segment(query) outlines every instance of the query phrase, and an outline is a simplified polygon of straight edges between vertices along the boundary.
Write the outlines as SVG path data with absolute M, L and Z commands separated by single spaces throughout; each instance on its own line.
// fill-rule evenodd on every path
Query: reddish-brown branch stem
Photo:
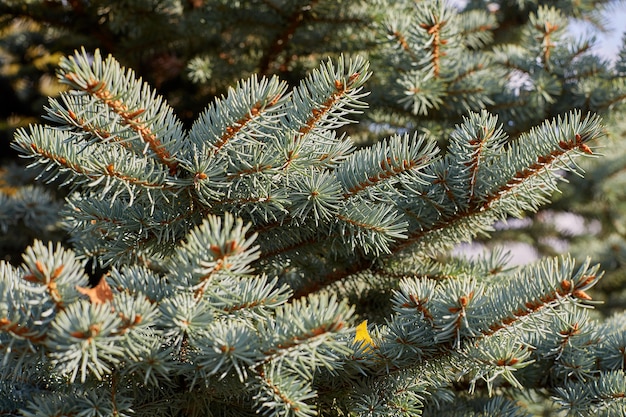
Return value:
M 139 116 L 146 110 L 144 109 L 136 109 L 131 111 L 121 100 L 116 99 L 110 91 L 106 89 L 105 84 L 100 80 L 88 80 L 85 91 L 99 99 L 115 113 L 121 117 L 122 123 L 128 126 L 138 134 L 144 142 L 148 143 L 149 147 L 155 154 L 159 158 L 160 162 L 168 167 L 171 174 L 177 172 L 178 164 L 175 160 L 165 148 L 156 135 Z M 64 77 L 69 81 L 75 85 L 79 85 L 76 74 L 72 73 L 67 73 Z
M 482 137 L 471 140 L 469 144 L 473 146 L 477 146 L 477 148 L 472 154 L 471 160 L 465 164 L 470 168 L 471 173 L 470 176 L 470 189 L 469 202 L 471 203 L 475 196 L 475 190 L 477 174 L 480 167 L 481 155 L 482 155 L 484 146 L 486 142 L 491 136 L 493 132 L 489 132 L 485 126 L 483 126 L 483 133 Z
M 522 318 L 547 306 L 559 299 L 565 297 L 570 297 L 588 301 L 591 297 L 584 292 L 581 288 L 585 288 L 598 278 L 595 274 L 582 277 L 579 281 L 577 285 L 573 285 L 572 281 L 566 280 L 561 281 L 556 289 L 548 293 L 544 294 L 537 299 L 525 301 L 524 307 L 512 312 L 512 315 L 503 318 L 491 324 L 488 329 L 483 331 L 483 335 L 488 336 L 493 334 L 499 330 L 511 325 Z
M 281 351 L 290 349 L 299 345 L 306 341 L 323 335 L 332 332 L 336 332 L 340 330 L 345 326 L 345 322 L 340 317 L 336 317 L 331 323 L 321 325 L 313 329 L 306 333 L 293 337 L 286 341 L 277 345 L 275 347 L 263 353 L 267 356 L 272 356 Z
M 224 133 L 214 145 L 212 152 L 214 156 L 217 153 L 239 132 L 249 123 L 261 114 L 263 107 L 261 103 L 257 102 L 250 110 L 250 112 L 240 119 L 234 122 L 231 126 L 227 126 Z M 277 94 L 265 107 L 270 107 L 277 103 L 282 96 L 283 95 Z
M 282 32 L 278 33 L 276 37 L 270 46 L 266 54 L 264 54 L 259 66 L 259 72 L 264 75 L 268 74 L 272 65 L 280 54 L 287 49 L 290 40 L 296 31 L 302 24 L 305 20 L 306 15 L 310 13 L 310 11 L 319 0 L 311 0 L 307 7 L 301 7 L 297 9 L 286 19 L 288 24 Z
M 543 48 L 543 62 L 545 66 L 546 70 L 550 71 L 549 63 L 551 52 L 555 45 L 551 40 L 551 35 L 558 29 L 558 25 L 555 25 L 549 22 L 546 22 L 542 25 L 536 28 L 544 33 Z
M 381 171 L 378 173 L 373 175 L 353 186 L 343 195 L 344 198 L 348 198 L 364 190 L 369 187 L 374 186 L 380 182 L 410 170 L 416 166 L 427 161 L 428 158 L 423 157 L 416 160 L 408 160 L 396 161 L 395 165 L 390 157 L 380 162 Z
M 433 41 L 431 44 L 432 53 L 432 57 L 433 73 L 436 78 L 439 77 L 441 70 L 441 58 L 447 54 L 441 50 L 443 45 L 447 44 L 448 41 L 445 39 L 441 39 L 441 29 L 445 26 L 447 22 L 443 21 L 437 22 L 431 26 L 424 24 L 419 25 L 426 30 L 429 35 L 433 36 Z
M 334 84 L 335 88 L 335 92 L 318 108 L 314 108 L 312 111 L 312 115 L 307 121 L 299 130 L 300 135 L 295 137 L 296 140 L 302 137 L 311 131 L 315 126 L 334 106 L 345 94 L 353 88 L 355 82 L 361 74 L 359 73 L 355 73 L 350 75 L 345 83 L 340 80 L 335 80 Z

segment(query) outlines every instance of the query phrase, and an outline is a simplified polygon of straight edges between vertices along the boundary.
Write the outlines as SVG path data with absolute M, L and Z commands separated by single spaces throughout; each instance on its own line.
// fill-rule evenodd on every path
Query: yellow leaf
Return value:
M 373 340 L 370 335 L 367 328 L 367 320 L 364 320 L 356 327 L 356 331 L 354 341 L 356 342 L 360 342 L 365 345 L 364 351 L 368 351 L 373 347 L 375 347 Z

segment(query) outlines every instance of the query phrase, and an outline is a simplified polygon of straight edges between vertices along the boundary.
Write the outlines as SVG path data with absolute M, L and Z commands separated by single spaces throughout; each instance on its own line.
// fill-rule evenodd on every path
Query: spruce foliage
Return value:
M 98 49 L 81 49 L 60 60 L 57 76 L 65 91 L 49 100 L 44 110 L 45 122 L 17 129 L 12 145 L 38 174 L 39 182 L 57 185 L 68 194 L 59 216 L 70 238 L 64 245 L 35 241 L 25 250 L 21 265 L 0 262 L 0 406 L 5 414 L 30 416 L 135 415 L 313 416 L 530 415 L 537 410 L 575 415 L 621 415 L 625 414 L 624 312 L 605 320 L 593 313 L 592 289 L 604 275 L 594 260 L 561 255 L 513 268 L 502 249 L 474 260 L 449 255 L 458 244 L 491 235 L 497 222 L 527 216 L 549 203 L 560 182 L 581 170 L 607 132 L 600 118 L 623 101 L 625 86 L 620 64 L 612 66 L 588 52 L 589 43 L 566 40 L 567 16 L 586 13 L 586 2 L 560 2 L 561 10 L 529 2 L 500 2 L 500 13 L 487 13 L 483 2 L 469 2 L 463 12 L 436 0 L 422 2 L 328 2 L 244 3 L 260 7 L 255 14 L 238 3 L 215 1 L 189 12 L 179 1 L 160 2 L 154 13 L 181 17 L 193 33 L 225 40 L 222 46 L 206 50 L 221 58 L 227 45 L 238 45 L 227 68 L 199 55 L 189 61 L 190 80 L 217 91 L 228 85 L 190 124 L 180 118 L 168 101 L 132 70 Z M 146 6 L 147 1 L 130 1 L 106 14 L 109 26 L 133 41 L 150 41 L 146 28 L 128 22 L 124 7 Z M 512 43 L 501 30 L 508 12 L 530 8 Z M 187 19 L 215 12 L 215 26 L 192 26 Z M 293 24 L 272 38 L 274 12 Z M 326 37 L 345 41 L 302 51 Z M 247 20 L 268 21 L 253 37 Z M 90 281 L 88 261 L 106 271 Z M 15 200 L 0 194 L 0 207 L 11 207 Z M 0 227 L 13 228 L 8 216 L 0 215 Z M 87 13 L 100 2 L 88 2 L 82 12 Z

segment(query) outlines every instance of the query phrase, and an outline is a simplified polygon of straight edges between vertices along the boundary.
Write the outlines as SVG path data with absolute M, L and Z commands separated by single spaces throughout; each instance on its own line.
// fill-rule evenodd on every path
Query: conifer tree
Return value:
M 44 122 L 17 130 L 13 145 L 43 182 L 59 186 L 68 194 L 60 214 L 70 238 L 64 245 L 35 241 L 25 251 L 21 265 L 0 262 L 0 408 L 7 415 L 42 416 L 72 415 L 389 416 L 531 415 L 536 409 L 580 415 L 622 415 L 626 412 L 624 362 L 626 343 L 623 311 L 607 319 L 593 315 L 591 290 L 604 274 L 595 260 L 562 255 L 512 269 L 502 249 L 477 260 L 450 257 L 453 247 L 491 233 L 497 221 L 526 216 L 548 203 L 560 182 L 596 153 L 606 134 L 601 115 L 609 121 L 624 97 L 624 72 L 590 53 L 590 43 L 567 40 L 567 16 L 586 16 L 588 2 L 559 2 L 560 10 L 531 2 L 494 2 L 490 13 L 483 2 L 469 2 L 462 12 L 443 2 L 284 2 L 153 2 L 137 0 L 103 11 L 99 2 L 70 1 L 57 6 L 106 16 L 105 29 L 137 46 L 159 35 L 180 39 L 182 31 L 213 39 L 204 56 L 187 51 L 189 78 L 216 96 L 192 123 L 185 123 L 168 101 L 132 70 L 98 49 L 81 49 L 60 60 L 57 77 L 67 90 L 47 102 Z M 155 16 L 168 16 L 182 25 L 157 33 L 149 28 L 164 21 L 134 23 L 126 9 L 153 6 Z M 88 261 L 106 270 L 90 283 Z M 16 207 L 14 198 L 1 197 L 0 207 Z M 20 211 L 48 225 L 30 207 Z M 215 25 L 191 25 L 209 15 Z M 10 231 L 10 219 L 3 214 L 0 225 Z

